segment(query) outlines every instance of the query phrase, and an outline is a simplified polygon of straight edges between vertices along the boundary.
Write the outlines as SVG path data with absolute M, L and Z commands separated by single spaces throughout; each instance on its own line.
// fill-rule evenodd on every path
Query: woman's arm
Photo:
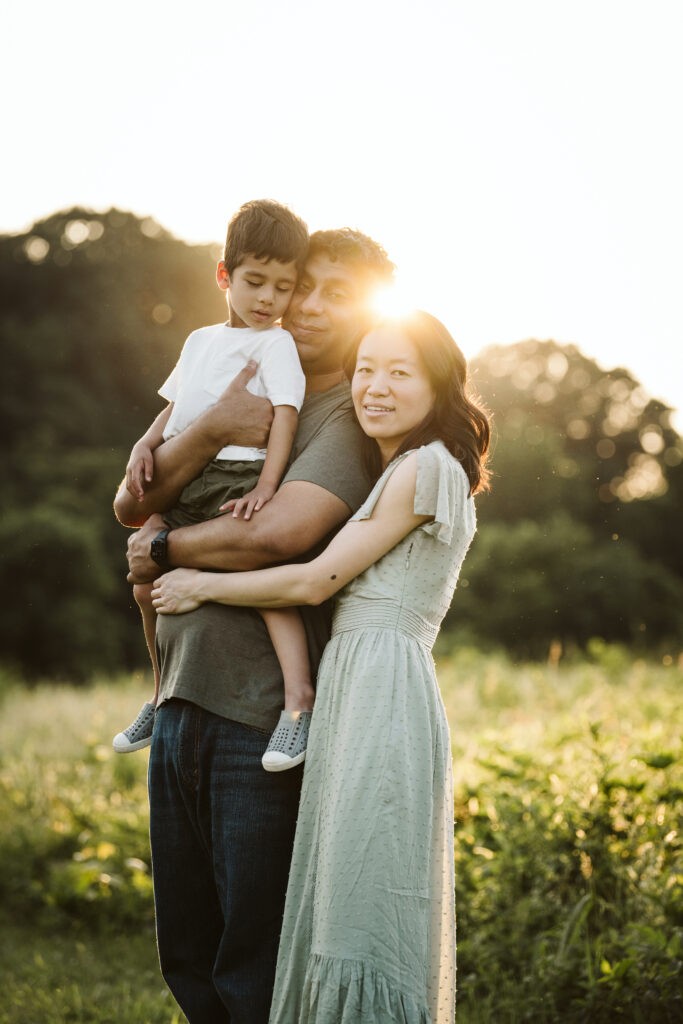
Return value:
M 295 605 L 317 605 L 330 597 L 390 550 L 413 529 L 432 517 L 416 515 L 413 511 L 417 468 L 417 454 L 407 456 L 390 476 L 370 519 L 347 523 L 319 557 L 307 563 L 286 565 L 257 571 L 225 574 L 182 569 L 166 574 L 155 582 L 152 597 L 157 613 L 176 614 L 193 610 L 202 603 L 213 602 L 233 605 L 274 608 Z

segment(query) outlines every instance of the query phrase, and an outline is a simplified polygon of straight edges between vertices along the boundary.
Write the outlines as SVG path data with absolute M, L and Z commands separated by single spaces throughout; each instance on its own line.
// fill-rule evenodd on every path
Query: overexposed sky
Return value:
M 334 5 L 321 0 L 234 2 L 123 0 L 105 7 L 82 0 L 5 5 L 0 16 L 0 85 L 4 101 L 0 232 L 24 231 L 35 219 L 77 204 L 101 210 L 113 205 L 152 217 L 186 241 L 222 241 L 229 214 L 246 199 L 270 196 L 290 204 L 314 228 L 353 225 L 379 239 L 399 267 L 399 285 L 413 303 L 444 319 L 469 357 L 489 343 L 509 343 L 531 337 L 574 343 L 605 368 L 626 365 L 654 396 L 683 410 L 683 145 L 680 126 L 683 95 L 683 5 L 679 0 L 470 0 L 351 0 Z

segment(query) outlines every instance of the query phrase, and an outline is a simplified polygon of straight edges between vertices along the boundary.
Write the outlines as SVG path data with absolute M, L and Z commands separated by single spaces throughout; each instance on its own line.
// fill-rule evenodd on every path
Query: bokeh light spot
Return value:
M 683 460 L 683 452 L 680 448 L 672 446 L 666 449 L 663 456 L 663 459 L 666 465 L 670 467 L 674 467 L 680 465 Z
M 76 247 L 89 239 L 89 228 L 88 223 L 80 219 L 68 221 L 65 227 L 62 238 L 62 244 L 65 248 Z
M 575 440 L 582 440 L 589 436 L 590 432 L 590 425 L 588 421 L 582 418 L 575 418 L 568 422 L 566 429 L 567 436 Z
M 609 459 L 616 453 L 616 445 L 610 438 L 601 438 L 596 445 L 596 452 L 599 458 L 604 459 Z
M 549 404 L 554 401 L 557 393 L 555 387 L 548 381 L 542 381 L 534 388 L 534 397 L 540 404 Z
M 553 352 L 549 357 L 547 363 L 547 372 L 549 377 L 556 381 L 560 381 L 565 377 L 569 365 L 567 357 L 562 352 Z
M 149 238 L 156 238 L 161 234 L 163 230 L 161 226 L 157 221 L 150 217 L 146 217 L 140 224 L 140 230 L 142 234 Z
M 34 264 L 38 264 L 44 261 L 50 251 L 50 246 L 47 240 L 38 236 L 31 236 L 25 241 L 23 246 L 26 257 Z
M 159 303 L 152 309 L 152 318 L 157 324 L 164 325 L 171 321 L 173 315 L 173 310 L 167 303 Z
M 661 453 L 665 446 L 665 442 L 659 429 L 651 425 L 647 425 L 640 434 L 640 441 L 642 449 L 649 454 L 654 455 Z

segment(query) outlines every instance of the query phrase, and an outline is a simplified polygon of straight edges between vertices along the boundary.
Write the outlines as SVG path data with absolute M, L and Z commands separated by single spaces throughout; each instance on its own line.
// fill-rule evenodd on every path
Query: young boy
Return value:
M 152 480 L 154 448 L 181 431 L 215 401 L 248 360 L 255 360 L 260 366 L 248 389 L 269 398 L 275 409 L 266 450 L 229 446 L 221 450 L 200 476 L 183 490 L 176 505 L 163 515 L 168 529 L 204 521 L 226 511 L 249 518 L 271 499 L 287 466 L 306 384 L 292 336 L 276 324 L 288 306 L 308 250 L 308 227 L 287 208 L 269 200 L 251 201 L 240 208 L 229 223 L 224 255 L 217 268 L 217 284 L 226 294 L 229 322 L 200 329 L 188 336 L 176 366 L 158 392 L 170 402 L 132 449 L 126 472 L 128 490 L 141 500 L 145 483 Z M 278 609 L 262 613 L 284 676 L 285 707 L 262 761 L 267 771 L 281 771 L 303 762 L 314 697 L 304 626 L 296 609 Z M 151 602 L 151 585 L 136 585 L 133 592 L 142 614 L 144 631 L 154 671 L 155 689 L 153 701 L 145 703 L 133 723 L 113 739 L 114 750 L 124 754 L 150 744 L 160 680 L 155 644 L 156 614 Z

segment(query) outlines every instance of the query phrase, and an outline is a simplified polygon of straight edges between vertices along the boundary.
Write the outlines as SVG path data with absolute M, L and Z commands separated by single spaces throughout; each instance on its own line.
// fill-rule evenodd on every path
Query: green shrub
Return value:
M 558 672 L 508 668 L 507 680 L 482 678 L 480 714 L 489 711 L 489 729 L 460 741 L 455 713 L 456 777 L 456 874 L 458 929 L 459 1017 L 465 1021 L 603 1022 L 624 1021 L 656 1024 L 680 1020 L 683 1009 L 683 901 L 681 897 L 683 857 L 679 832 L 682 771 L 680 733 L 670 716 L 677 707 L 681 673 L 636 663 L 625 667 L 617 680 L 591 665 Z M 509 698 L 516 681 L 518 688 L 517 706 Z M 548 684 L 554 677 L 556 690 L 549 696 Z M 458 747 L 466 756 L 458 765 Z M 472 684 L 465 678 L 466 697 Z

